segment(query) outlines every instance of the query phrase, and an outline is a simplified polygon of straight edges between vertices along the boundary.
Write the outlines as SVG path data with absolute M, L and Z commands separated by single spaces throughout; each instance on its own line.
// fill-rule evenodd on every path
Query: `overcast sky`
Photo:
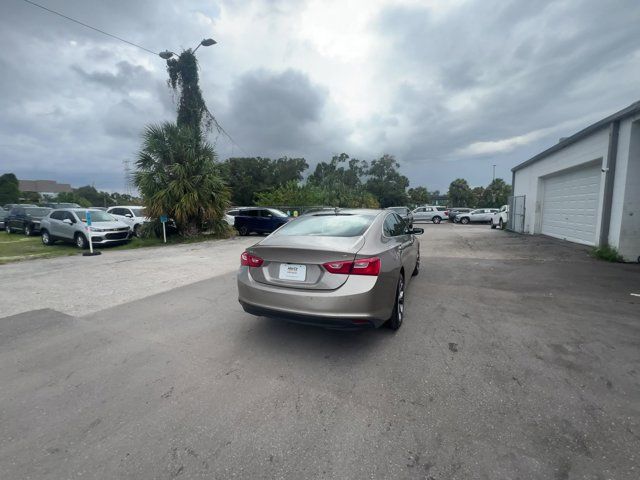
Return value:
M 368 161 L 387 153 L 395 155 L 412 185 L 445 190 L 452 179 L 463 176 L 473 185 L 487 185 L 495 163 L 498 176 L 511 182 L 510 168 L 568 135 L 640 99 L 640 0 L 532 0 L 315 1 L 35 0 L 44 5 L 155 51 L 189 48 L 208 36 L 220 43 L 198 51 L 202 89 L 208 105 L 236 143 L 211 135 L 221 159 L 231 156 L 304 156 L 311 165 L 342 152 Z M 125 191 L 124 160 L 134 161 L 143 125 L 175 118 L 175 104 L 166 83 L 165 62 L 158 57 L 55 16 L 19 0 L 0 1 L 0 173 L 10 171 L 25 179 L 52 179 L 78 186 L 94 183 L 98 189 Z

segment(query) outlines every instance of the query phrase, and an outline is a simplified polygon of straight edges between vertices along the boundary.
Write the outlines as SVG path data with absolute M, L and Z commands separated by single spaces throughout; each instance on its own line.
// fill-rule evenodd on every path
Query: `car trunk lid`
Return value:
M 282 237 L 268 238 L 247 250 L 251 253 L 263 259 L 263 264 L 259 267 L 250 268 L 250 275 L 256 282 L 290 288 L 321 290 L 335 290 L 345 283 L 349 275 L 329 273 L 322 265 L 327 262 L 348 261 L 353 261 L 364 244 L 364 237 L 287 236 L 284 242 Z

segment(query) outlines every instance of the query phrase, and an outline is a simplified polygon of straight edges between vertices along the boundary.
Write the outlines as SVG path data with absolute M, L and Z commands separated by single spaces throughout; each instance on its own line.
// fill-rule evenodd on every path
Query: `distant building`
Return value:
M 448 199 L 448 195 L 435 195 L 431 197 L 431 204 L 435 206 L 447 206 Z
M 65 192 L 72 192 L 72 188 L 70 184 L 61 184 L 51 180 L 19 180 L 19 190 L 23 192 L 35 192 L 44 195 L 48 195 L 55 196 L 60 193 Z

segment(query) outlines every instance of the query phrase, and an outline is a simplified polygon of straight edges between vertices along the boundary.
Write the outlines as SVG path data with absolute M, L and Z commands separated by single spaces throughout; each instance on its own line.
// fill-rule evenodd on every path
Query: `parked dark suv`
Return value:
M 234 218 L 234 226 L 240 235 L 244 236 L 254 232 L 257 233 L 270 233 L 289 221 L 289 217 L 283 212 L 279 210 L 271 208 L 263 208 L 258 207 L 254 208 L 240 208 Z
M 51 212 L 51 208 L 37 207 L 28 207 L 18 206 L 11 209 L 4 222 L 6 232 L 11 233 L 19 231 L 24 232 L 25 235 L 29 236 L 40 231 L 40 220 Z

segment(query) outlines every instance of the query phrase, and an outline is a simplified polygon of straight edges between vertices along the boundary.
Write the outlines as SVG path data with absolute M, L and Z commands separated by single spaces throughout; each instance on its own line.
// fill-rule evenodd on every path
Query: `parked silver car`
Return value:
M 333 212 L 319 212 L 302 216 L 288 223 L 244 252 L 237 278 L 239 301 L 245 311 L 254 315 L 274 317 L 331 328 L 378 327 L 386 322 L 394 331 L 401 327 L 404 317 L 406 285 L 411 277 L 417 275 L 420 267 L 420 248 L 415 235 L 423 233 L 422 229 L 409 229 L 404 220 L 394 211 L 356 209 Z
M 448 220 L 448 214 L 446 206 L 423 206 L 417 208 L 413 210 L 413 216 L 414 222 L 426 222 L 430 221 L 436 224 L 440 224 L 442 220 Z
M 56 241 L 74 242 L 78 248 L 84 249 L 89 247 L 89 234 L 93 245 L 103 245 L 127 242 L 130 238 L 131 231 L 129 226 L 118 220 L 110 214 L 100 210 L 92 209 L 57 209 L 42 219 L 40 228 L 43 245 L 51 245 Z M 92 226 L 88 227 L 86 220 L 87 211 L 90 211 Z
M 458 213 L 455 218 L 455 223 L 467 224 L 472 222 L 475 223 L 481 222 L 482 223 L 489 223 L 492 219 L 494 213 L 499 211 L 497 210 L 499 209 L 492 208 L 488 209 L 479 209 L 473 210 L 468 213 Z

